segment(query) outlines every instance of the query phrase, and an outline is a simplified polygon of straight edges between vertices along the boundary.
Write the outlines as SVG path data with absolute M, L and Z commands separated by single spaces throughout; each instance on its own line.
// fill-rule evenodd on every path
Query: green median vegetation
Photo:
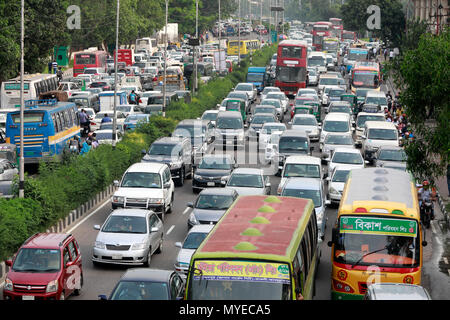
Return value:
M 109 145 L 102 145 L 83 156 L 76 155 L 67 157 L 60 161 L 46 163 L 42 162 L 39 167 L 39 177 L 25 177 L 25 199 L 15 198 L 10 200 L 0 199 L 0 260 L 4 260 L 14 254 L 21 245 L 28 237 L 37 232 L 43 232 L 61 219 L 65 218 L 69 213 L 96 196 L 100 192 L 104 190 L 116 180 L 120 179 L 125 171 L 131 164 L 141 161 L 143 149 L 147 150 L 153 141 L 161 137 L 169 135 L 175 128 L 178 122 L 184 119 L 195 119 L 201 116 L 204 111 L 215 108 L 237 83 L 245 81 L 248 66 L 250 65 L 249 57 L 241 61 L 241 66 L 234 66 L 234 71 L 223 78 L 215 78 L 206 84 L 200 86 L 198 92 L 192 99 L 191 103 L 178 102 L 170 106 L 166 112 L 166 118 L 158 116 L 151 117 L 150 122 L 139 124 L 135 130 L 127 133 L 114 149 Z M 269 47 L 267 46 L 252 55 L 252 66 L 266 66 L 276 51 L 276 45 Z

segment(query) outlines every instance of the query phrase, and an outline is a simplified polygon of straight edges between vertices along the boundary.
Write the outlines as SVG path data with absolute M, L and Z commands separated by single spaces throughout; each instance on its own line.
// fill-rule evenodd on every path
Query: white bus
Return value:
M 136 52 L 141 49 L 146 49 L 149 54 L 151 55 L 155 52 L 158 51 L 157 43 L 156 39 L 147 37 L 143 37 L 145 38 L 137 39 L 136 41 L 135 52 Z
M 24 100 L 31 100 L 40 98 L 38 94 L 58 89 L 58 80 L 56 74 L 41 74 L 24 74 Z M 1 108 L 3 109 L 16 107 L 20 105 L 20 91 L 21 87 L 20 76 L 18 77 L 2 82 L 0 94 L 1 96 Z

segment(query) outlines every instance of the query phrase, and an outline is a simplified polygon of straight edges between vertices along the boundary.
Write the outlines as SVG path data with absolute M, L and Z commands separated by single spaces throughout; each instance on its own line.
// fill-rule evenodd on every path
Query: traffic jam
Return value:
M 13 257 L 5 262 L 8 268 L 2 291 L 4 300 L 282 300 L 375 299 L 395 292 L 398 299 L 432 299 L 422 282 L 426 239 L 424 235 L 434 218 L 433 193 L 427 181 L 416 181 L 407 169 L 404 142 L 412 137 L 402 106 L 386 84 L 381 66 L 384 44 L 380 41 L 368 42 L 356 38 L 356 33 L 343 30 L 342 21 L 333 19 L 312 23 L 290 23 L 289 31 L 278 39 L 275 53 L 265 66 L 248 65 L 245 82 L 237 83 L 219 105 L 211 105 L 200 118 L 180 120 L 170 136 L 158 138 L 142 154 L 142 160 L 131 165 L 114 184 L 114 194 L 80 222 L 61 233 L 37 233 L 26 240 Z M 267 28 L 242 21 L 238 40 L 236 30 L 237 20 L 217 22 L 214 30 L 198 49 L 196 58 L 188 40 L 169 42 L 166 61 L 163 47 L 151 38 L 137 39 L 134 49 L 121 49 L 111 55 L 104 51 L 82 51 L 74 54 L 73 75 L 28 75 L 30 112 L 25 112 L 25 123 L 48 121 L 41 131 L 72 132 L 59 140 L 70 149 L 60 148 L 57 141 L 38 152 L 33 149 L 33 140 L 26 140 L 25 164 L 37 164 L 41 159 L 68 152 L 82 157 L 102 144 L 114 145 L 142 123 L 150 122 L 179 100 L 189 103 L 194 98 L 192 74 L 197 71 L 201 85 L 232 72 L 242 59 L 269 45 Z M 16 78 L 2 84 L 2 118 L 0 154 L 0 189 L 3 197 L 13 196 L 12 183 L 18 171 L 14 149 L 19 146 L 19 111 L 6 107 L 17 103 Z M 230 39 L 217 40 L 219 30 Z

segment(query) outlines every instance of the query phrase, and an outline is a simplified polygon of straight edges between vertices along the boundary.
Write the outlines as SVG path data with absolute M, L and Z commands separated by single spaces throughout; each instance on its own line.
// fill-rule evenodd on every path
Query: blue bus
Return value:
M 69 144 L 76 136 L 80 134 L 80 124 L 76 104 L 72 102 L 59 102 L 55 99 L 49 99 L 47 100 L 29 100 L 25 101 L 24 119 L 24 160 L 26 164 L 33 163 L 39 163 L 40 160 L 52 160 L 54 156 L 60 156 L 69 149 Z M 21 153 L 20 146 L 20 110 L 7 113 L 6 126 L 6 142 L 17 146 L 17 156 L 19 157 Z
M 265 67 L 250 67 L 249 66 L 247 75 L 246 80 L 247 83 L 253 83 L 256 87 L 258 91 L 258 93 L 261 93 L 265 86 L 267 76 L 266 69 Z
M 356 62 L 361 61 L 367 61 L 368 59 L 368 49 L 362 48 L 349 48 L 348 54 L 344 58 L 344 63 L 346 66 L 347 73 L 350 73 Z

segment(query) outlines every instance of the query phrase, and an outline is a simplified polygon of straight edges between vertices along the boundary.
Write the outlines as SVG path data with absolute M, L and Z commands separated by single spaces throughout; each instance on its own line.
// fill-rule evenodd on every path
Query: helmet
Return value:
M 424 187 L 427 186 L 429 186 L 430 183 L 426 180 L 424 180 L 422 184 Z

